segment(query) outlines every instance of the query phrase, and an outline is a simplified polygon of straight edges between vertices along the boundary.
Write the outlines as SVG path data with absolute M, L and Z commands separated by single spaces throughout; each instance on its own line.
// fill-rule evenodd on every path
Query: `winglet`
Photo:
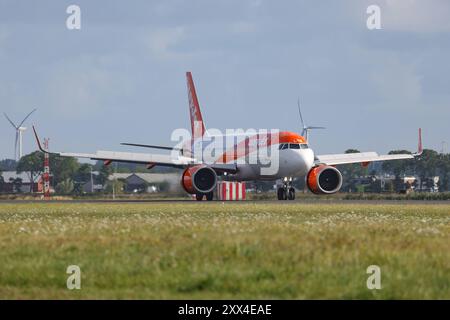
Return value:
M 36 140 L 39 150 L 45 153 L 48 153 L 48 151 L 44 150 L 42 147 L 41 143 L 39 139 L 35 128 L 33 124 L 33 129 Z
M 419 156 L 423 153 L 422 136 L 422 131 L 420 127 L 419 129 L 418 144 L 418 148 L 417 152 L 413 155 L 417 156 Z

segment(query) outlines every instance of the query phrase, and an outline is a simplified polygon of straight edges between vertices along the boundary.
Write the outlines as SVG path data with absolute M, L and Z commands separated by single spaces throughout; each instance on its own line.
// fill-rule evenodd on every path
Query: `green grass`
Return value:
M 353 299 L 450 299 L 450 206 L 429 204 L 393 205 L 361 204 L 323 204 L 219 203 L 211 204 L 184 203 L 120 204 L 0 204 L 0 299 L 81 299 L 90 298 L 209 299 L 242 298 L 285 299 L 324 298 Z M 67 265 L 80 265 L 82 272 L 82 289 L 71 291 L 66 288 Z M 381 266 L 382 290 L 368 290 L 366 268 L 373 264 Z

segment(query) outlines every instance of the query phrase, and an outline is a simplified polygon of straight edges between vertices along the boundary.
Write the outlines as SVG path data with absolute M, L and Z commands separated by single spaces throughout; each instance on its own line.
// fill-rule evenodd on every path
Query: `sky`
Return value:
M 50 149 L 54 151 L 91 152 L 98 150 L 133 150 L 118 144 L 124 142 L 173 145 L 169 138 L 175 128 L 190 128 L 185 72 L 192 71 L 206 128 L 276 129 L 301 132 L 296 100 L 300 97 L 304 117 L 308 125 L 325 126 L 326 130 L 313 132 L 309 138 L 316 153 L 340 153 L 349 148 L 384 153 L 394 149 L 416 150 L 417 146 L 417 128 L 422 127 L 425 147 L 441 151 L 443 140 L 450 144 L 450 0 L 428 0 L 269 1 L 263 0 L 193 1 L 50 1 L 0 0 L 0 113 L 5 112 L 17 122 L 35 107 L 39 109 L 25 125 L 29 128 L 24 137 L 24 153 L 37 150 L 30 127 L 35 123 L 41 136 L 50 138 Z M 0 159 L 14 157 L 14 130 L 4 118 L 0 118 Z M 70 30 L 66 27 L 67 7 L 73 3 L 81 8 L 81 30 Z M 373 4 L 380 6 L 381 30 L 367 29 L 367 7 Z

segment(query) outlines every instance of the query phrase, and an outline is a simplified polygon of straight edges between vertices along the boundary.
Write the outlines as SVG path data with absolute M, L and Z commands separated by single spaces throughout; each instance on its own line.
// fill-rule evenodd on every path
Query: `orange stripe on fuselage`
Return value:
M 246 156 L 251 153 L 257 151 L 258 146 L 261 148 L 267 148 L 271 146 L 276 143 L 280 144 L 285 143 L 306 143 L 306 139 L 303 137 L 293 132 L 281 132 L 274 134 L 260 135 L 256 134 L 248 137 L 223 153 L 216 161 L 216 163 L 224 163 L 233 162 L 241 158 Z

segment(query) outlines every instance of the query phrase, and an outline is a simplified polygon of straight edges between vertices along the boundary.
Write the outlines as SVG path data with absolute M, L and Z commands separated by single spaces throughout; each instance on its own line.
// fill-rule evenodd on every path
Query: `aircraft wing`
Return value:
M 106 161 L 104 163 L 119 162 L 145 164 L 152 166 L 157 165 L 183 168 L 192 165 L 199 164 L 197 160 L 189 157 L 181 156 L 173 157 L 172 155 L 158 154 L 135 153 L 127 152 L 103 151 L 98 151 L 95 153 L 76 153 L 54 152 L 50 152 L 42 148 L 39 138 L 34 127 L 33 128 L 34 133 L 39 148 L 42 152 L 54 154 L 63 157 L 86 158 L 86 159 Z
M 97 151 L 97 152 L 93 154 L 75 153 L 55 153 L 62 157 L 85 158 L 93 160 L 99 160 L 109 162 L 121 162 L 142 164 L 167 166 L 183 168 L 191 165 L 198 164 L 195 159 L 181 156 L 175 158 L 170 155 L 158 154 L 131 153 L 129 152 L 101 151 Z
M 94 154 L 76 153 L 51 153 L 64 157 L 85 158 L 93 160 L 98 160 L 103 161 L 107 164 L 114 162 L 145 164 L 150 168 L 157 166 L 162 166 L 180 168 L 185 168 L 190 166 L 202 164 L 202 163 L 193 158 L 182 156 L 174 157 L 170 155 L 160 154 L 154 154 L 132 153 L 126 152 L 104 151 L 98 151 Z M 207 165 L 219 173 L 227 172 L 228 173 L 237 173 L 237 164 L 216 164 L 214 163 Z M 44 150 L 40 151 L 49 152 Z
M 411 154 L 401 154 L 383 155 L 379 155 L 375 152 L 365 152 L 361 153 L 336 154 L 322 155 L 316 155 L 316 163 L 318 164 L 337 165 L 344 164 L 361 163 L 365 163 L 377 161 L 399 160 L 402 159 L 413 159 L 415 155 Z
M 416 153 L 412 154 L 399 154 L 383 155 L 379 155 L 375 152 L 350 153 L 342 154 L 316 155 L 315 163 L 318 164 L 336 165 L 358 163 L 366 164 L 370 162 L 381 161 L 397 160 L 408 159 L 412 159 L 416 157 L 421 155 L 423 151 L 422 141 L 422 137 L 421 128 L 419 128 L 418 135 L 418 149 Z
M 150 168 L 154 166 L 163 166 L 181 168 L 185 168 L 189 166 L 202 164 L 203 163 L 193 158 L 180 155 L 175 157 L 169 154 L 159 154 L 137 153 L 126 152 L 106 151 L 98 151 L 95 153 L 77 153 L 51 152 L 43 149 L 35 129 L 33 126 L 34 133 L 39 149 L 43 152 L 53 154 L 63 157 L 83 158 L 103 161 L 107 164 L 114 162 L 145 164 Z M 219 173 L 227 172 L 230 173 L 234 173 L 238 170 L 236 164 L 210 164 L 209 166 Z

